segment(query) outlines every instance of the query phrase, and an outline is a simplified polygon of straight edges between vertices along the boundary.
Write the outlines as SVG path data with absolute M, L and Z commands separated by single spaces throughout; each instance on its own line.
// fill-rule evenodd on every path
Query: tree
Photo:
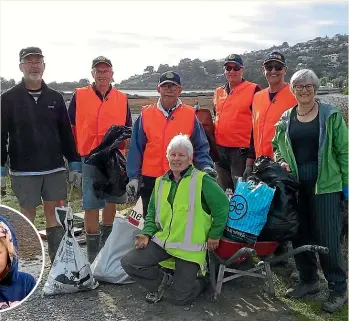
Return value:
M 157 72 L 161 74 L 169 70 L 170 70 L 170 68 L 168 64 L 160 64 L 158 68 Z
M 79 81 L 79 87 L 86 87 L 91 84 L 90 83 L 89 79 L 85 78 L 81 79 Z
M 154 66 L 147 66 L 144 70 L 144 72 L 148 72 L 152 74 L 153 72 L 154 74 Z

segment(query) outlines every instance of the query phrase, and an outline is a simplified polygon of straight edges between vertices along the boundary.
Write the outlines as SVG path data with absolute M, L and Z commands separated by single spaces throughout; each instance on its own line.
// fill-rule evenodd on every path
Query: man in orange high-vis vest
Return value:
M 285 82 L 284 78 L 287 71 L 286 61 L 284 56 L 281 52 L 274 51 L 267 55 L 263 63 L 263 69 L 266 80 L 268 81 L 269 87 L 258 92 L 254 97 L 252 108 L 253 118 L 253 125 L 254 147 L 256 157 L 263 156 L 268 156 L 273 158 L 272 140 L 275 133 L 275 125 L 279 120 L 283 113 L 297 104 L 296 100 L 290 89 L 289 84 Z M 274 254 L 280 255 L 287 251 L 288 242 L 280 244 Z
M 281 116 L 284 112 L 297 104 L 296 100 L 290 89 L 289 85 L 284 79 L 287 69 L 285 58 L 282 53 L 275 51 L 265 57 L 263 65 L 264 74 L 268 82 L 269 87 L 257 93 L 254 97 L 252 106 L 253 118 L 253 129 L 255 156 L 268 156 L 273 158 L 272 140 L 275 133 L 275 125 L 279 120 Z
M 251 148 L 252 126 L 252 103 L 255 93 L 259 91 L 260 87 L 256 84 L 248 81 L 243 78 L 244 66 L 241 56 L 236 54 L 232 54 L 225 58 L 224 66 L 227 83 L 223 86 L 216 89 L 214 97 L 215 131 L 215 136 L 219 157 L 219 161 L 214 164 L 217 172 L 219 185 L 225 190 L 228 188 L 234 189 L 234 177 L 242 177 L 246 179 L 251 173 L 254 160 Z
M 92 85 L 77 89 L 70 103 L 68 111 L 72 125 L 78 152 L 82 159 L 80 165 L 82 172 L 82 194 L 86 236 L 88 259 L 92 263 L 100 248 L 103 246 L 111 231 L 116 211 L 116 204 L 127 202 L 126 192 L 122 197 L 110 196 L 103 200 L 96 197 L 93 186 L 95 176 L 101 175 L 96 167 L 85 163 L 84 160 L 90 153 L 94 149 L 101 143 L 104 136 L 108 130 L 112 125 L 132 127 L 132 122 L 131 113 L 128 105 L 127 96 L 111 86 L 113 71 L 111 61 L 105 57 L 101 56 L 93 60 L 92 67 L 92 75 L 95 81 Z M 99 209 L 103 209 L 101 231 L 99 231 Z M 125 146 L 123 145 L 119 147 L 122 152 Z
M 173 137 L 181 133 L 189 136 L 194 148 L 194 164 L 198 169 L 206 172 L 213 176 L 216 176 L 211 157 L 209 155 L 209 146 L 204 129 L 196 116 L 196 111 L 193 107 L 183 104 L 178 97 L 182 90 L 181 80 L 179 74 L 172 71 L 168 71 L 161 75 L 157 89 L 160 95 L 159 101 L 155 104 L 142 107 L 141 113 L 135 123 L 132 134 L 126 167 L 127 173 L 130 180 L 126 188 L 127 192 L 130 197 L 136 197 L 139 191 L 143 204 L 143 215 L 145 218 L 147 211 L 149 202 L 154 186 L 156 178 L 165 174 L 169 169 L 169 165 L 166 156 L 166 150 L 169 143 Z

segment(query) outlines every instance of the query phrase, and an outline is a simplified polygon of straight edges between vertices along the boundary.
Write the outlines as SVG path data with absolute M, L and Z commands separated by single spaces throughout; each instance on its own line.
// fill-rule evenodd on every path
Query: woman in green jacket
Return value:
M 292 247 L 313 243 L 329 248 L 329 255 L 319 254 L 320 264 L 328 284 L 330 295 L 323 305 L 323 309 L 328 312 L 334 312 L 347 302 L 346 275 L 344 268 L 344 262 L 340 246 L 340 202 L 343 195 L 348 199 L 348 129 L 340 112 L 330 105 L 324 104 L 317 100 L 315 96 L 320 85 L 320 81 L 313 71 L 308 69 L 304 69 L 296 72 L 290 80 L 291 89 L 298 102 L 296 106 L 285 112 L 276 126 L 276 131 L 273 141 L 274 155 L 275 161 L 279 162 L 283 168 L 291 173 L 301 184 L 299 196 L 299 234 Z M 288 290 L 287 295 L 294 298 L 300 298 L 308 294 L 320 292 L 315 253 L 305 252 L 295 256 L 296 265 L 301 280 L 295 287 Z
M 202 291 L 205 284 L 203 278 L 197 278 L 198 272 L 204 272 L 205 268 L 207 249 L 213 250 L 217 248 L 225 227 L 229 210 L 229 202 L 224 192 L 218 185 L 215 180 L 205 173 L 194 168 L 192 164 L 193 158 L 193 147 L 187 135 L 178 135 L 173 138 L 167 148 L 167 153 L 170 169 L 166 174 L 157 178 L 151 197 L 142 234 L 136 236 L 136 248 L 130 251 L 121 261 L 122 266 L 132 279 L 150 291 L 146 296 L 146 301 L 152 303 L 159 302 L 167 289 L 170 301 L 178 305 L 190 304 Z M 173 277 L 158 267 L 160 262 L 163 267 L 175 268 Z

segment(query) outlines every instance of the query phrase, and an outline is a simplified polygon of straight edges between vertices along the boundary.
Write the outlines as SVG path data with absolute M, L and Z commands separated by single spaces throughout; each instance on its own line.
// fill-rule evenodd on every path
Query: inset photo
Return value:
M 23 302 L 34 292 L 42 277 L 44 266 L 44 250 L 42 241 L 33 224 L 18 211 L 4 205 L 0 205 L 0 312 L 14 308 Z

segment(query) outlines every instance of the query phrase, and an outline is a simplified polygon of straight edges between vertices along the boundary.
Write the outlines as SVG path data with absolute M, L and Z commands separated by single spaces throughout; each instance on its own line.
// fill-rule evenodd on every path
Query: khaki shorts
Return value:
M 43 203 L 41 201 L 59 201 L 67 199 L 67 192 L 66 171 L 54 172 L 56 173 L 42 175 L 22 176 L 15 176 L 11 175 L 11 186 L 18 200 L 20 207 L 25 208 L 35 208 Z

